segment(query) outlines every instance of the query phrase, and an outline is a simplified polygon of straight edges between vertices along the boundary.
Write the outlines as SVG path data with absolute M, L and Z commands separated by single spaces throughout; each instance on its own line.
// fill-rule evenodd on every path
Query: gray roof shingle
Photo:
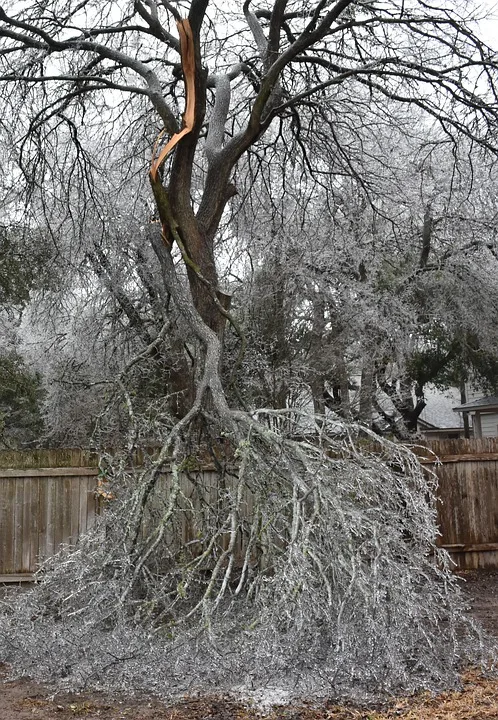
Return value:
M 459 406 L 453 407 L 453 411 L 457 412 L 462 411 L 470 411 L 478 409 L 490 409 L 488 410 L 497 409 L 498 411 L 498 396 L 489 396 L 480 398 Z

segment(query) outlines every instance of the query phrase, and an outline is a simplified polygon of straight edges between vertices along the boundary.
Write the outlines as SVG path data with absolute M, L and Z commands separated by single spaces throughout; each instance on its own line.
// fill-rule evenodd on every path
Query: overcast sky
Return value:
M 482 3 L 482 7 L 487 10 L 488 15 L 487 19 L 482 21 L 481 26 L 481 36 L 487 43 L 489 45 L 498 51 L 498 3 L 493 0 L 488 0 Z

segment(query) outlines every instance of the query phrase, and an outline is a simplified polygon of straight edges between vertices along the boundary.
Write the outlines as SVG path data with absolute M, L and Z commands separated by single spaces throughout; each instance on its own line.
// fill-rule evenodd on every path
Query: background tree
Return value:
M 43 394 L 40 377 L 29 370 L 25 365 L 22 358 L 13 352 L 0 358 L 0 441 L 5 447 L 10 448 L 27 444 L 35 440 L 40 436 L 43 426 L 43 421 L 41 415 L 41 405 Z
M 20 328 L 23 312 L 37 293 L 47 292 L 57 286 L 57 273 L 50 248 L 38 229 L 31 229 L 25 223 L 11 222 L 0 227 L 0 442 L 6 447 L 15 447 L 39 441 L 43 430 L 42 407 L 44 396 L 41 376 L 23 356 Z
M 493 161 L 471 152 L 465 141 L 457 147 L 434 127 L 419 132 L 420 117 L 400 122 L 393 112 L 393 121 L 376 129 L 375 143 L 384 153 L 367 152 L 356 177 L 335 175 L 333 184 L 300 184 L 298 201 L 293 196 L 296 185 L 284 189 L 275 172 L 272 181 L 273 205 L 260 201 L 257 208 L 243 208 L 237 219 L 240 252 L 250 258 L 234 282 L 235 306 L 242 305 L 241 325 L 251 328 L 247 360 L 237 381 L 247 388 L 249 403 L 259 392 L 259 404 L 272 406 L 271 378 L 292 378 L 292 387 L 283 385 L 283 406 L 293 405 L 299 395 L 303 404 L 323 409 L 326 397 L 329 408 L 371 424 L 373 418 L 377 429 L 406 437 L 416 429 L 417 419 L 424 406 L 424 387 L 433 381 L 443 386 L 460 383 L 451 368 L 464 367 L 466 376 L 480 377 L 481 387 L 492 385 L 496 341 L 493 317 L 496 311 L 494 212 L 483 200 L 487 193 L 482 191 L 495 171 Z M 275 357 L 265 356 L 283 334 L 287 350 L 275 366 Z M 277 244 L 282 272 L 275 273 L 274 246 L 265 245 L 265 239 L 275 234 L 275 226 L 279 232 Z M 276 298 L 283 296 L 279 284 L 284 290 L 285 315 L 275 311 Z M 469 162 L 477 164 L 474 176 L 466 170 Z M 383 157 L 389 157 L 389 168 L 384 169 Z M 264 191 L 255 189 L 256 197 L 264 198 Z M 370 148 L 365 137 L 362 148 Z M 247 277 L 255 280 L 243 286 Z M 341 407 L 341 395 L 348 406 Z M 256 314 L 246 311 L 255 306 Z M 282 329 L 275 330 L 277 319 Z

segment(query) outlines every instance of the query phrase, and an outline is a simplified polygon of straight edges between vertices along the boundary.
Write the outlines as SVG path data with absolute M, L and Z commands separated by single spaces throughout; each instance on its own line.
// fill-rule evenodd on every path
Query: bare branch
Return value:
M 164 99 L 160 82 L 156 74 L 143 63 L 118 50 L 113 49 L 101 44 L 79 38 L 65 41 L 56 41 L 41 29 L 37 27 L 10 17 L 0 7 L 0 21 L 12 26 L 22 29 L 25 33 L 18 33 L 0 26 L 0 36 L 9 37 L 16 40 L 26 47 L 32 47 L 50 52 L 66 50 L 78 52 L 87 51 L 116 62 L 121 66 L 130 68 L 144 79 L 148 87 L 148 93 L 152 103 L 162 120 L 167 131 L 172 134 L 177 131 L 177 124 L 175 116 Z M 42 41 L 36 39 L 36 36 L 41 37 Z M 34 37 L 26 33 L 31 33 Z
M 211 162 L 222 147 L 225 130 L 225 125 L 229 110 L 231 93 L 230 88 L 230 77 L 227 75 L 220 75 L 216 77 L 215 104 L 209 122 L 209 129 L 205 145 L 205 154 Z
M 268 49 L 268 41 L 265 36 L 260 23 L 256 16 L 250 9 L 250 0 L 245 0 L 243 8 L 246 20 L 255 40 L 261 59 L 265 61 Z

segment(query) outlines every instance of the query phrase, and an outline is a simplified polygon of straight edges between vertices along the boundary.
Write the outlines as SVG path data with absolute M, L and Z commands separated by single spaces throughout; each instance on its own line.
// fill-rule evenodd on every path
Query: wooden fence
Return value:
M 0 452 L 0 582 L 17 582 L 31 579 L 40 561 L 54 554 L 62 543 L 73 543 L 92 523 L 96 515 L 98 502 L 95 493 L 98 472 L 96 457 L 87 452 L 78 450 L 40 450 L 25 452 Z
M 61 544 L 73 544 L 93 523 L 98 513 L 102 494 L 98 492 L 98 457 L 90 452 L 77 450 L 39 450 L 24 452 L 0 452 L 0 583 L 30 581 L 40 562 L 56 553 Z M 186 475 L 182 477 L 182 493 L 185 500 L 185 510 L 181 515 L 181 522 L 175 529 L 183 544 L 193 540 L 195 523 L 191 513 L 198 503 L 199 493 L 215 506 L 218 489 L 217 474 L 207 469 L 202 472 L 202 481 L 194 486 Z M 151 511 L 160 515 L 164 513 L 170 479 L 169 473 L 165 472 L 158 483 Z M 249 515 L 252 497 L 246 500 Z M 142 458 L 137 454 L 134 461 L 139 465 Z M 151 520 L 149 512 L 143 523 Z
M 479 439 L 435 440 L 426 442 L 427 451 L 418 447 L 417 452 L 426 458 L 421 460 L 437 473 L 439 484 L 438 518 L 441 534 L 439 544 L 450 552 L 453 560 L 459 569 L 498 568 L 498 438 Z M 434 454 L 431 458 L 429 450 Z
M 0 582 L 30 580 L 39 562 L 56 552 L 61 543 L 73 543 L 93 522 L 98 511 L 98 500 L 95 492 L 98 472 L 96 455 L 80 450 L 41 450 L 26 452 L 0 452 Z M 439 480 L 438 516 L 441 533 L 440 544 L 448 550 L 459 568 L 498 568 L 498 438 L 427 441 L 424 446 L 416 449 L 422 463 L 435 471 Z M 206 472 L 203 484 L 208 495 L 217 492 L 215 474 Z M 184 540 L 189 540 L 189 529 L 186 525 L 180 531 Z M 247 507 L 250 513 L 251 500 L 248 496 Z M 190 496 L 186 482 L 185 493 Z

